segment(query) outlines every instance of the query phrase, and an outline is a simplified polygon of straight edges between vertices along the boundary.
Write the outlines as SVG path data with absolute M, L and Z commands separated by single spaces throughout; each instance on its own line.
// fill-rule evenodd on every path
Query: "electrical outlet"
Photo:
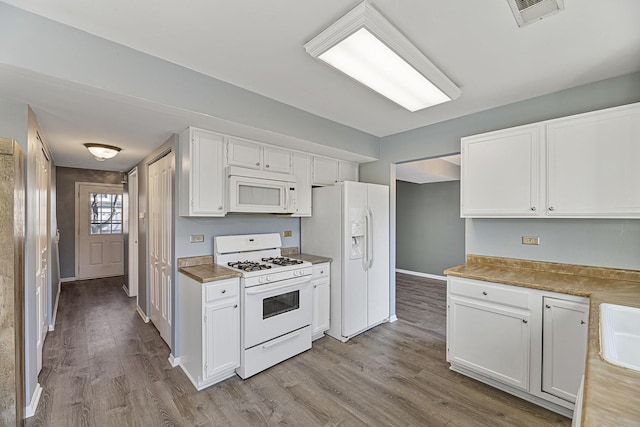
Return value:
M 292 231 L 284 231 L 283 233 L 283 237 L 292 237 Z
M 540 243 L 540 238 L 538 237 L 526 236 L 522 236 L 522 244 L 525 245 L 539 245 Z
M 204 236 L 202 235 L 190 235 L 190 243 L 200 243 L 204 242 Z

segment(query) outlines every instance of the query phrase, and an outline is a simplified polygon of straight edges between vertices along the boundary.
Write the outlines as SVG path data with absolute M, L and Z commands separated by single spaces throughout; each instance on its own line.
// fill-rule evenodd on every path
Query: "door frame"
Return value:
M 77 280 L 84 280 L 78 277 L 79 267 L 79 247 L 80 219 L 80 205 L 79 201 L 80 197 L 80 185 L 87 185 L 104 187 L 118 189 L 123 191 L 123 185 L 121 184 L 100 183 L 94 182 L 75 182 L 75 216 L 74 220 L 75 224 L 74 229 L 74 238 L 75 252 L 74 256 L 75 260 L 74 265 L 74 275 Z M 127 212 L 123 212 L 123 216 L 125 216 Z
M 139 183 L 138 178 L 138 172 L 137 167 L 128 172 L 128 210 L 129 208 L 128 217 L 129 221 L 128 234 L 128 293 L 129 297 L 136 297 L 136 303 L 138 306 L 138 290 L 139 282 L 138 278 L 139 246 L 139 227 L 138 222 L 139 212 L 138 187 Z

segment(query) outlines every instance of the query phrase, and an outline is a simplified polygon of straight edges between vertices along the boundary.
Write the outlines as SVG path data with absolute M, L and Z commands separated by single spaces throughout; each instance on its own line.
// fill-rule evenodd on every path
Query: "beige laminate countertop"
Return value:
M 305 261 L 307 261 L 313 264 L 320 264 L 330 262 L 332 262 L 332 258 L 325 257 L 302 253 L 293 253 L 295 254 L 286 255 L 288 256 Z
M 614 269 L 522 260 L 516 259 L 469 255 L 465 264 L 445 270 L 443 274 L 455 276 L 589 297 L 590 301 L 590 308 L 582 426 L 640 426 L 640 372 L 616 366 L 605 361 L 600 355 L 599 318 L 601 303 L 610 303 L 636 307 L 640 307 L 640 271 Z
M 241 273 L 217 264 L 213 264 L 213 256 L 209 255 L 207 256 L 202 256 L 182 258 L 178 258 L 178 271 L 197 281 L 204 283 L 231 278 L 240 277 Z

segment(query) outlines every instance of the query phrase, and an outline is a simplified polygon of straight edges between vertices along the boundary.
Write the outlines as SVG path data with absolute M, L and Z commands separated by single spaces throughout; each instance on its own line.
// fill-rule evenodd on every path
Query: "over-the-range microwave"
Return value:
M 296 179 L 293 175 L 262 171 L 230 166 L 227 170 L 229 194 L 229 212 L 291 214 L 296 212 Z

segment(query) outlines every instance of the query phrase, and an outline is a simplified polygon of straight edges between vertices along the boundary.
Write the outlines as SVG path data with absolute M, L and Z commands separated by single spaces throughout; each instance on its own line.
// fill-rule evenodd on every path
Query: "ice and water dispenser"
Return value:
M 351 244 L 350 259 L 356 259 L 363 258 L 365 249 L 365 230 L 366 230 L 364 218 L 364 209 L 353 208 L 349 211 L 351 238 Z

